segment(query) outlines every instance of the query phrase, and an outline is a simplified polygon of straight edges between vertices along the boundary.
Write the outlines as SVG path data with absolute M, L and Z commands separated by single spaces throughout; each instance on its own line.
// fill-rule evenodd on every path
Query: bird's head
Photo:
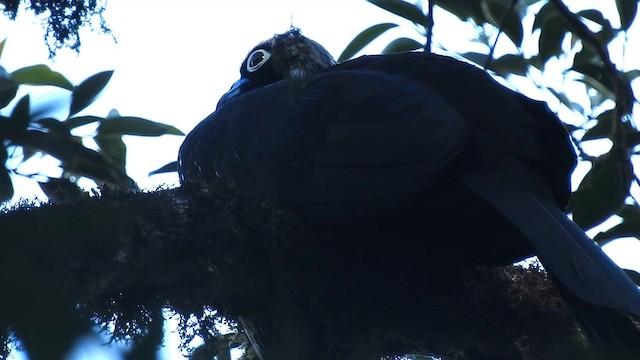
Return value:
M 262 42 L 253 48 L 243 62 L 240 69 L 241 78 L 220 99 L 217 106 L 218 107 L 238 96 L 253 90 L 284 79 L 297 78 L 303 77 L 335 64 L 335 60 L 325 48 L 316 42 L 302 35 L 299 29 L 293 28 L 287 32 L 273 36 L 272 38 Z

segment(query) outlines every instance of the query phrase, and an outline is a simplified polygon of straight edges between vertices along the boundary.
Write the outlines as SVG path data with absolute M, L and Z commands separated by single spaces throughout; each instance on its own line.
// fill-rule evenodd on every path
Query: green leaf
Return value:
M 426 28 L 429 22 L 428 17 L 424 14 L 420 8 L 410 3 L 404 1 L 398 0 L 367 0 L 372 4 L 401 17 L 414 23 L 415 24 L 420 25 Z
M 612 122 L 614 118 L 615 112 L 614 110 L 607 110 L 600 114 L 595 118 L 599 121 L 595 125 L 586 131 L 581 140 L 582 141 L 604 138 L 609 138 L 611 134 L 612 130 Z
M 551 2 L 547 2 L 539 11 L 535 16 L 533 27 L 533 30 L 541 29 L 548 24 L 554 22 L 561 20 L 561 15 L 555 7 Z
M 480 1 L 458 0 L 435 0 L 435 4 L 440 7 L 456 16 L 461 20 L 465 21 L 472 19 L 476 24 L 481 25 L 487 23 L 488 21 L 485 16 Z
M 382 54 L 398 53 L 400 52 L 411 51 L 420 49 L 424 46 L 415 40 L 406 37 L 402 37 L 394 40 L 387 45 L 382 51 Z
M 104 89 L 113 74 L 113 71 L 104 71 L 91 76 L 75 87 L 73 88 L 70 109 L 70 115 L 73 115 L 84 109 L 92 103 L 100 92 Z
M 635 70 L 631 70 L 624 73 L 624 75 L 630 82 L 634 80 L 639 77 L 640 77 L 640 70 L 636 69 Z
M 551 88 L 546 89 L 551 92 L 562 104 L 570 110 L 575 111 L 580 113 L 584 113 L 584 111 L 583 107 L 579 104 L 571 101 L 568 97 L 564 92 L 560 93 Z
M 121 171 L 125 173 L 126 163 L 126 153 L 127 151 L 126 146 L 121 136 L 115 135 L 105 135 L 100 132 L 96 136 L 92 137 L 100 149 L 100 153 L 104 155 L 108 159 L 112 165 Z
M 173 172 L 177 171 L 177 161 L 173 161 L 153 171 L 152 171 L 148 174 L 149 176 L 162 173 L 166 173 Z
M 566 26 L 561 22 L 547 22 L 541 29 L 539 40 L 539 53 L 541 61 L 545 63 L 552 57 L 557 56 L 562 53 L 562 43 L 567 32 Z
M 633 237 L 637 238 L 640 237 L 640 219 L 636 219 L 638 220 L 630 221 L 624 220 L 623 222 L 603 232 L 598 233 L 594 238 L 595 241 L 601 246 L 602 246 L 613 240 L 624 237 Z
M 380 23 L 372 26 L 364 30 L 353 39 L 346 47 L 340 55 L 338 59 L 339 62 L 352 58 L 356 54 L 385 32 L 399 25 L 391 23 Z
M 593 78 L 585 75 L 580 79 L 576 80 L 582 82 L 587 86 L 596 90 L 596 94 L 601 101 L 596 105 L 598 106 L 602 104 L 602 97 L 609 100 L 615 100 L 615 93 L 608 88 L 600 82 Z
M 529 65 L 534 67 L 537 69 L 542 71 L 544 67 L 544 63 L 541 60 L 539 55 L 533 55 L 535 56 L 531 56 L 528 60 Z
M 621 25 L 621 29 L 625 31 L 629 29 L 635 18 L 637 13 L 638 0 L 615 0 L 616 5 L 620 19 Z
M 106 161 L 103 155 L 93 150 L 84 147 L 81 143 L 77 142 L 75 137 L 67 138 L 62 138 L 37 130 L 28 130 L 25 134 L 13 142 L 17 145 L 22 146 L 27 149 L 44 152 L 60 160 L 65 171 L 80 176 L 84 176 L 92 179 L 98 182 L 107 182 L 114 183 L 127 177 L 120 169 L 114 168 L 112 164 Z
M 627 158 L 623 160 L 613 159 L 606 155 L 594 160 L 592 168 L 583 179 L 578 188 L 571 199 L 570 208 L 573 213 L 573 220 L 584 229 L 589 229 L 607 219 L 621 209 L 628 195 L 632 177 L 632 168 Z
M 623 270 L 626 274 L 636 285 L 640 286 L 640 273 L 636 272 L 637 271 L 627 269 L 623 269 Z
M 569 69 L 581 74 L 599 83 L 608 90 L 609 93 L 613 94 L 613 90 L 615 86 L 613 80 L 607 71 L 602 64 L 580 64 L 578 65 L 574 65 Z
M 4 77 L 0 76 L 0 108 L 6 107 L 15 97 L 17 93 L 18 88 L 18 84 L 17 84 L 11 79 Z
M 492 0 L 483 0 L 481 3 L 482 10 L 491 24 L 505 33 L 517 47 L 520 47 L 522 43 L 524 31 L 520 17 L 515 10 L 515 6 L 511 6 L 512 2 L 510 1 Z
M 461 55 L 468 60 L 484 68 L 486 65 L 488 59 L 488 55 L 483 53 L 473 52 L 462 53 Z
M 40 126 L 41 128 L 46 129 L 47 133 L 56 135 L 63 138 L 68 138 L 72 136 L 68 128 L 65 124 L 58 120 L 54 118 L 42 118 L 32 122 L 32 124 Z
M 99 124 L 98 132 L 102 135 L 115 135 L 119 136 L 124 135 L 149 136 L 174 135 L 185 135 L 180 130 L 170 125 L 160 123 L 137 117 L 116 117 L 106 119 Z
M 10 117 L 7 130 L 10 135 L 15 138 L 21 136 L 27 129 L 31 120 L 29 114 L 30 104 L 29 95 L 24 95 L 18 102 L 12 111 Z
M 583 10 L 576 13 L 576 15 L 580 16 L 584 18 L 592 21 L 597 23 L 602 26 L 607 26 L 607 24 L 610 28 L 611 26 L 610 22 L 606 19 L 600 11 L 593 9 L 586 9 L 588 10 Z
M 583 46 L 581 50 L 575 55 L 574 60 L 574 66 L 585 64 L 596 64 L 601 62 L 600 58 L 598 54 L 592 46 L 587 43 L 583 42 Z
M 505 54 L 499 58 L 492 61 L 489 66 L 490 70 L 491 70 L 504 77 L 513 74 L 522 76 L 526 76 L 528 71 L 529 65 L 528 61 L 521 55 L 509 54 Z
M 51 70 L 48 66 L 42 64 L 22 68 L 15 71 L 11 74 L 12 78 L 19 84 L 34 85 L 41 86 L 46 85 L 55 86 L 69 90 L 73 90 L 73 86 L 69 80 L 60 73 Z
M 10 176 L 10 172 L 5 166 L 5 162 L 7 161 L 8 155 L 6 148 L 4 146 L 0 146 L 0 164 L 2 165 L 0 168 L 0 202 L 3 202 L 9 200 L 13 197 L 14 191 L 11 180 Z
M 617 35 L 618 31 L 614 30 L 609 20 L 605 18 L 601 12 L 597 10 L 593 9 L 586 9 L 575 14 L 577 15 L 594 22 L 600 25 L 603 28 L 595 35 L 605 44 L 607 44 Z
M 6 40 L 7 40 L 6 38 L 4 39 L 0 42 L 0 59 L 1 57 L 3 52 L 6 44 Z
M 104 120 L 103 118 L 95 116 L 80 116 L 78 117 L 74 117 L 66 119 L 63 123 L 67 126 L 67 128 L 71 129 L 89 124 L 95 122 L 99 122 Z

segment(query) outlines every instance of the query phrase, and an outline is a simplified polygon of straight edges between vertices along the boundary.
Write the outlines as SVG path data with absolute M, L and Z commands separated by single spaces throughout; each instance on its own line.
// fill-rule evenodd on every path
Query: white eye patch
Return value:
M 260 68 L 264 64 L 267 62 L 271 55 L 271 53 L 266 50 L 262 49 L 257 49 L 250 54 L 247 58 L 247 63 L 246 67 L 248 72 L 254 72 Z

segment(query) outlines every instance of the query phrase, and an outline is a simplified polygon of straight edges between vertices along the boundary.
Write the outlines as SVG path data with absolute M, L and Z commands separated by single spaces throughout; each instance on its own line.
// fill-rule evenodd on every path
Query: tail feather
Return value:
M 571 221 L 550 201 L 537 195 L 498 171 L 468 173 L 461 176 L 461 180 L 472 190 L 493 206 L 522 231 L 535 247 L 543 264 L 570 290 L 584 300 L 594 304 L 606 306 L 624 313 L 640 316 L 640 290 L 629 278 L 576 224 Z

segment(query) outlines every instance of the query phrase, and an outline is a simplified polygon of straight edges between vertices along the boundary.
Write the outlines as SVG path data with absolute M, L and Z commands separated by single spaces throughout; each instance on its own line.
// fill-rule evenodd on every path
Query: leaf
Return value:
M 103 118 L 95 116 L 78 116 L 80 117 L 75 117 L 69 118 L 62 122 L 67 126 L 67 128 L 71 129 L 89 124 L 94 122 L 98 122 L 104 120 Z
M 66 126 L 60 121 L 54 118 L 44 118 L 33 121 L 33 125 L 39 125 L 41 128 L 46 129 L 47 133 L 51 134 L 55 134 L 57 136 L 64 138 L 68 138 L 72 136 L 70 132 L 68 127 Z
M 637 13 L 638 0 L 615 0 L 616 5 L 620 19 L 621 25 L 621 29 L 625 31 L 629 29 L 635 18 Z
M 539 55 L 533 55 L 535 56 L 531 56 L 528 60 L 529 65 L 534 67 L 537 69 L 542 71 L 544 67 L 544 63 L 541 60 Z
M 478 65 L 484 68 L 486 63 L 488 59 L 488 55 L 483 53 L 473 52 L 468 52 L 466 53 L 460 54 L 465 58 Z
M 18 84 L 16 84 L 13 80 L 6 77 L 0 76 L 0 108 L 6 107 L 15 97 L 17 93 L 18 88 Z
M 632 105 L 635 99 L 633 93 L 630 82 L 621 82 L 624 87 L 618 86 L 617 88 L 613 76 L 606 70 L 602 64 L 581 64 L 579 65 L 575 65 L 570 69 L 584 75 L 583 82 L 597 90 L 606 96 L 619 101 L 617 105 L 620 106 L 625 106 L 620 110 L 625 114 L 630 114 L 632 110 Z M 618 92 L 617 97 L 615 93 L 616 89 Z
M 615 110 L 607 110 L 597 116 L 597 123 L 592 127 L 586 131 L 581 140 L 582 141 L 604 138 L 608 138 L 611 136 L 612 128 L 612 122 L 615 114 Z
M 435 0 L 436 5 L 453 14 L 463 21 L 471 19 L 477 24 L 480 25 L 487 23 L 488 21 L 485 16 L 480 1 L 458 0 Z
M 557 21 L 561 19 L 561 15 L 555 7 L 551 2 L 547 2 L 538 12 L 535 16 L 533 27 L 533 30 L 541 29 L 548 24 Z
M 624 237 L 634 237 L 636 238 L 640 237 L 640 220 L 635 221 L 625 221 L 603 232 L 598 233 L 593 239 L 601 246 L 602 246 L 616 239 Z
M 5 163 L 8 157 L 7 149 L 2 145 L 0 148 L 0 164 L 3 164 L 0 168 L 0 202 L 3 202 L 9 200 L 13 197 L 14 191 L 10 175 L 10 171 L 5 167 Z
M 607 26 L 607 23 L 610 28 L 611 26 L 610 22 L 606 19 L 600 11 L 593 9 L 586 9 L 588 10 L 583 10 L 576 13 L 576 15 L 580 16 L 599 24 L 599 25 L 604 26 L 602 27 Z
M 618 31 L 614 30 L 609 20 L 605 18 L 601 12 L 597 10 L 593 9 L 586 9 L 575 14 L 577 15 L 594 22 L 600 25 L 602 28 L 596 35 L 602 43 L 607 44 L 617 35 Z
M 484 13 L 491 24 L 505 33 L 517 47 L 520 47 L 522 43 L 524 31 L 520 17 L 515 10 L 515 6 L 511 6 L 511 1 L 489 0 L 483 0 L 481 3 L 481 7 Z
M 116 117 L 103 120 L 100 124 L 98 131 L 101 135 L 115 135 L 119 136 L 124 135 L 149 136 L 174 135 L 183 135 L 185 134 L 173 126 L 152 121 L 137 117 Z
M 42 64 L 22 68 L 15 71 L 11 74 L 12 78 L 18 83 L 21 84 L 41 86 L 47 85 L 59 87 L 70 91 L 74 88 L 70 81 L 60 73 L 51 70 L 48 66 Z
M 584 113 L 584 108 L 579 104 L 571 101 L 568 97 L 564 92 L 560 93 L 551 88 L 546 89 L 549 90 L 564 106 L 570 110 L 575 111 L 580 113 Z
M 111 164 L 122 172 L 126 172 L 126 151 L 127 153 L 126 145 L 122 139 L 122 136 L 112 135 L 105 135 L 100 132 L 96 136 L 92 137 L 100 149 L 100 153 L 104 155 L 109 160 Z
M 6 38 L 4 39 L 0 42 L 0 59 L 2 55 L 6 44 L 6 40 L 7 40 Z
M 152 171 L 148 174 L 149 176 L 162 173 L 166 173 L 173 172 L 177 171 L 177 161 L 173 161 L 153 171 Z
M 528 71 L 529 65 L 528 61 L 521 55 L 509 54 L 505 54 L 499 58 L 492 61 L 489 66 L 490 70 L 491 70 L 504 77 L 513 74 L 522 76 L 526 76 Z
M 589 229 L 605 220 L 617 212 L 624 205 L 624 201 L 629 193 L 629 187 L 631 183 L 631 165 L 627 159 L 622 160 L 614 159 L 605 155 L 593 161 L 593 166 L 581 182 L 576 192 L 574 193 L 570 203 L 570 208 L 573 213 L 573 220 L 584 229 Z
M 14 141 L 14 144 L 30 149 L 46 153 L 60 160 L 65 171 L 90 178 L 98 182 L 108 182 L 113 183 L 126 177 L 121 171 L 112 165 L 99 153 L 84 146 L 76 141 L 74 137 L 65 139 L 37 130 L 27 130 L 24 135 Z
M 545 63 L 552 57 L 557 56 L 562 53 L 562 43 L 567 32 L 566 26 L 561 22 L 548 22 L 541 29 L 539 40 L 539 53 L 541 61 Z
M 636 285 L 640 286 L 640 273 L 636 272 L 637 271 L 627 269 L 623 269 L 623 270 L 626 274 Z
M 387 45 L 382 51 L 382 54 L 398 53 L 400 52 L 411 51 L 420 49 L 424 46 L 415 40 L 406 37 L 402 37 L 394 40 Z
M 589 44 L 583 42 L 583 46 L 581 50 L 575 55 L 574 60 L 574 66 L 585 64 L 596 64 L 601 62 L 600 58 L 598 54 L 593 47 Z
M 113 71 L 104 71 L 91 76 L 75 87 L 73 88 L 72 93 L 70 109 L 70 115 L 73 115 L 84 109 L 92 103 L 97 96 L 105 87 L 113 74 Z
M 624 75 L 630 82 L 634 80 L 639 77 L 640 77 L 640 70 L 636 69 L 632 70 L 631 70 L 624 73 Z
M 340 55 L 338 59 L 339 62 L 352 58 L 356 54 L 385 32 L 399 25 L 391 23 L 380 23 L 372 26 L 364 30 L 353 39 L 346 47 Z
M 29 95 L 24 95 L 18 102 L 15 106 L 11 113 L 7 129 L 8 134 L 14 138 L 22 135 L 26 131 L 31 119 L 30 120 L 29 112 L 30 104 Z
M 570 109 L 572 109 L 571 105 L 572 105 L 571 101 L 569 99 L 564 93 L 560 93 L 551 88 L 547 88 L 548 91 L 550 92 L 566 107 Z
M 412 4 L 405 1 L 397 0 L 367 0 L 372 4 L 401 17 L 414 23 L 415 24 L 420 25 L 426 28 L 429 22 L 428 17 L 424 14 L 420 8 Z
M 615 100 L 615 94 L 611 90 L 595 79 L 589 76 L 584 76 L 580 79 L 576 80 L 582 82 L 587 86 L 596 90 L 596 95 L 600 101 L 596 105 L 592 105 L 592 107 L 598 106 L 602 104 L 602 97 L 609 100 Z

